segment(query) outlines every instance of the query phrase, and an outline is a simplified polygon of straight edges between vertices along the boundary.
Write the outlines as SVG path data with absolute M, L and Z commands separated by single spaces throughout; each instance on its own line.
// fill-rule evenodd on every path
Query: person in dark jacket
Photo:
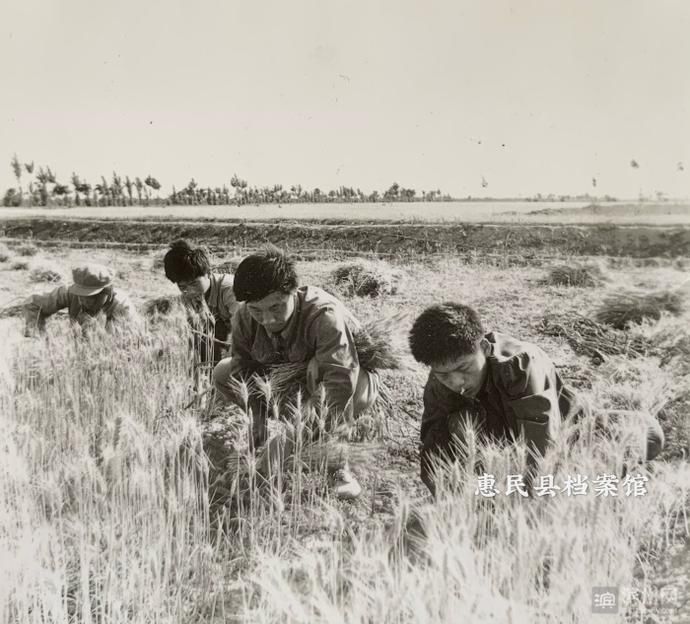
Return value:
M 250 379 L 255 374 L 264 375 L 271 365 L 286 363 L 305 363 L 307 400 L 314 398 L 318 387 L 322 385 L 332 413 L 354 418 L 373 406 L 379 396 L 379 378 L 376 372 L 363 369 L 360 365 L 354 339 L 359 323 L 338 299 L 318 287 L 300 286 L 293 261 L 278 248 L 273 247 L 246 257 L 237 268 L 234 284 L 235 298 L 241 302 L 233 319 L 232 334 L 232 356 L 223 360 L 215 367 L 213 377 L 218 399 L 243 405 L 236 392 L 236 381 Z M 253 415 L 253 443 L 256 449 L 267 441 L 267 406 L 259 395 L 250 396 L 249 405 Z M 335 493 L 340 498 L 355 498 L 362 490 L 346 465 L 336 470 Z
M 213 343 L 209 345 L 209 341 L 197 333 L 195 340 L 195 346 L 202 362 L 210 362 L 215 365 L 222 359 L 231 329 L 232 318 L 238 306 L 233 290 L 233 275 L 224 273 L 213 273 L 208 256 L 203 248 L 190 246 L 185 240 L 180 239 L 172 243 L 164 258 L 164 268 L 166 277 L 178 286 L 186 303 L 202 316 L 212 327 Z M 200 332 L 201 327 L 193 327 Z
M 413 358 L 431 368 L 424 392 L 424 408 L 421 426 L 421 478 L 430 490 L 434 493 L 433 456 L 441 454 L 453 458 L 460 445 L 451 443 L 452 436 L 457 436 L 461 443 L 464 428 L 461 424 L 468 415 L 477 426 L 480 439 L 515 440 L 522 435 L 530 451 L 525 482 L 530 487 L 536 461 L 543 455 L 559 433 L 561 422 L 567 418 L 577 422 L 589 414 L 589 407 L 562 380 L 549 356 L 540 347 L 497 332 L 486 333 L 478 314 L 472 308 L 458 303 L 449 302 L 427 308 L 416 320 L 410 332 L 409 340 Z M 649 416 L 646 458 L 651 459 L 659 453 L 664 443 L 663 433 L 657 421 Z
M 71 321 L 86 326 L 98 316 L 104 316 L 106 329 L 118 326 L 130 326 L 139 322 L 140 318 L 127 294 L 114 286 L 113 273 L 109 268 L 99 264 L 90 263 L 74 267 L 72 271 L 73 283 L 57 287 L 49 292 L 31 295 L 24 303 L 25 335 L 29 337 L 44 331 L 46 319 L 61 310 L 66 309 Z

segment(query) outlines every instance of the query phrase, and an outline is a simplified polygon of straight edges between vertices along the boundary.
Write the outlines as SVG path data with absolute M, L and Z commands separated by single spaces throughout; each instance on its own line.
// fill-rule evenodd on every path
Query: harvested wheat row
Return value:
M 595 264 L 580 264 L 576 263 L 569 265 L 560 265 L 553 267 L 542 282 L 548 285 L 553 285 L 575 287 L 595 287 L 599 286 L 607 280 L 599 265 Z
M 542 318 L 538 326 L 538 330 L 545 335 L 565 338 L 575 353 L 590 357 L 594 363 L 601 364 L 608 356 L 621 355 L 629 357 L 642 357 L 654 353 L 654 345 L 642 336 L 631 335 L 624 331 L 612 328 L 575 312 L 571 312 L 564 314 L 551 314 Z
M 615 293 L 605 299 L 595 314 L 595 319 L 599 322 L 620 330 L 625 329 L 628 324 L 638 324 L 647 319 L 659 320 L 664 312 L 678 317 L 684 310 L 684 300 L 682 294 L 678 291 L 667 290 L 649 293 L 635 292 L 634 291 Z

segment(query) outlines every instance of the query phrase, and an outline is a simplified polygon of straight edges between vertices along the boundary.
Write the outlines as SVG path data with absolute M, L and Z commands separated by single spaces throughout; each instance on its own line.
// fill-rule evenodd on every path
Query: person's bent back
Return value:
M 117 324 L 127 325 L 140 319 L 129 298 L 122 290 L 115 288 L 111 269 L 98 264 L 85 264 L 74 268 L 72 272 L 73 282 L 70 286 L 60 286 L 47 293 L 35 294 L 29 297 L 24 303 L 25 335 L 30 336 L 45 329 L 46 319 L 62 309 L 67 309 L 70 320 L 80 324 L 88 322 L 101 313 L 106 317 L 106 328 L 110 328 Z
M 559 433 L 562 419 L 580 420 L 589 414 L 589 407 L 564 383 L 548 355 L 540 347 L 497 332 L 486 333 L 477 313 L 471 308 L 457 303 L 450 302 L 429 307 L 417 318 L 410 333 L 410 346 L 415 359 L 431 368 L 424 392 L 424 407 L 420 435 L 422 443 L 421 462 L 421 477 L 433 493 L 433 456 L 441 454 L 452 458 L 455 445 L 450 445 L 453 435 L 462 442 L 462 421 L 468 414 L 478 428 L 481 438 L 513 441 L 522 436 L 531 452 L 525 482 L 529 484 L 537 458 L 543 455 Z M 649 423 L 647 459 L 651 459 L 663 445 L 663 435 L 657 423 Z

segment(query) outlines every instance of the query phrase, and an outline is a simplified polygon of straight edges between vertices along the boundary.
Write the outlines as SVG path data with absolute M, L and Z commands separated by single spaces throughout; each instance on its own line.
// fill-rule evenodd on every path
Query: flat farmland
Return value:
M 285 204 L 230 206 L 161 206 L 45 208 L 0 208 L 0 220 L 39 217 L 58 218 L 146 220 L 198 220 L 231 221 L 237 220 L 258 221 L 287 220 L 338 222 L 372 222 L 385 221 L 398 222 L 540 224 L 599 224 L 690 225 L 690 202 L 635 203 L 537 202 L 518 201 L 484 202 L 454 202 L 368 203 Z

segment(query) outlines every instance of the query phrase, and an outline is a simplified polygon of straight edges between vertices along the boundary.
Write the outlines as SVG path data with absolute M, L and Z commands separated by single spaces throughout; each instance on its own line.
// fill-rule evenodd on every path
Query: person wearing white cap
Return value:
M 26 324 L 25 336 L 33 336 L 37 330 L 43 331 L 45 327 L 45 319 L 62 309 L 67 309 L 71 321 L 82 324 L 102 312 L 106 319 L 106 328 L 110 328 L 113 323 L 122 321 L 127 322 L 135 320 L 138 315 L 127 295 L 113 286 L 113 277 L 110 269 L 102 265 L 90 263 L 74 267 L 72 271 L 73 283 L 69 286 L 60 286 L 49 292 L 30 296 L 24 304 L 24 313 Z

